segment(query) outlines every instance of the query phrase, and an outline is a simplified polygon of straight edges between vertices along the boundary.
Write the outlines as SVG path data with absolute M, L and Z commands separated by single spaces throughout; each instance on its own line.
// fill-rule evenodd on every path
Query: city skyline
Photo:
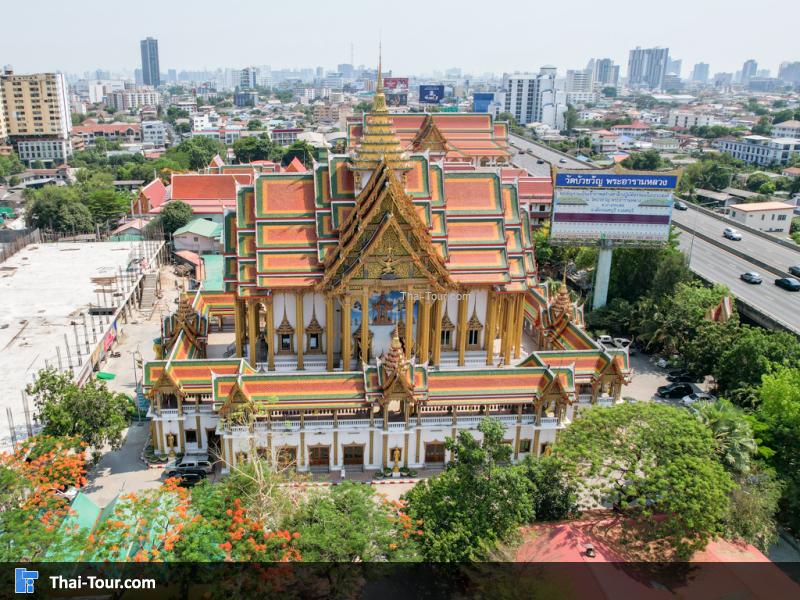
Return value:
M 30 45 L 22 28 L 11 28 L 0 42 L 1 62 L 12 64 L 17 72 L 56 71 L 80 73 L 97 69 L 133 71 L 140 64 L 139 41 L 150 36 L 159 40 L 161 69 L 198 70 L 268 64 L 278 68 L 324 67 L 333 70 L 338 63 L 349 63 L 352 43 L 356 64 L 371 65 L 376 62 L 379 37 L 383 39 L 384 64 L 397 73 L 422 75 L 456 66 L 472 74 L 515 72 L 534 72 L 547 63 L 558 66 L 560 76 L 568 69 L 582 68 L 590 58 L 610 58 L 627 70 L 628 52 L 635 47 L 669 47 L 671 57 L 682 59 L 685 67 L 702 61 L 710 64 L 712 72 L 736 72 L 747 59 L 754 58 L 761 67 L 776 73 L 780 62 L 796 60 L 779 40 L 788 39 L 800 8 L 786 1 L 767 2 L 764 10 L 783 15 L 770 26 L 769 34 L 753 34 L 746 49 L 732 36 L 719 36 L 709 45 L 707 24 L 711 18 L 720 32 L 738 27 L 736 7 L 727 2 L 724 13 L 716 6 L 699 6 L 678 0 L 667 14 L 657 15 L 659 35 L 640 25 L 649 18 L 627 0 L 612 14 L 595 14 L 588 2 L 577 2 L 570 16 L 569 37 L 562 34 L 563 17 L 559 8 L 511 2 L 506 13 L 524 17 L 510 20 L 498 12 L 496 28 L 474 17 L 484 10 L 481 5 L 458 12 L 444 6 L 413 4 L 393 16 L 394 27 L 380 29 L 381 18 L 372 4 L 360 0 L 348 2 L 348 9 L 312 1 L 310 10 L 301 14 L 287 6 L 263 6 L 246 3 L 247 23 L 263 23 L 269 34 L 248 33 L 226 36 L 244 25 L 241 10 L 207 16 L 218 5 L 202 0 L 188 13 L 177 7 L 144 0 L 142 12 L 126 17 L 128 25 L 121 31 L 98 26 L 113 15 L 112 7 L 89 0 L 87 10 L 78 15 L 64 6 L 49 7 L 50 19 L 38 22 L 40 44 Z M 19 20 L 37 20 L 35 5 L 14 7 Z M 84 25 L 92 31 L 92 36 L 75 36 L 68 33 Z M 409 44 L 410 30 L 422 43 Z M 290 24 L 295 18 L 296 26 L 275 27 L 277 23 Z M 584 41 L 574 44 L 576 34 Z M 102 47 L 102 59 L 95 58 Z

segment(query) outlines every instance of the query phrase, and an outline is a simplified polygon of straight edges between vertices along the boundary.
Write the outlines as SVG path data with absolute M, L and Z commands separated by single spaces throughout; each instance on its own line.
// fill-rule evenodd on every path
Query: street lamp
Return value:
M 696 234 L 697 224 L 698 217 L 700 212 L 698 208 L 694 208 L 695 212 L 692 228 L 692 234 L 688 256 L 688 263 L 687 265 L 690 269 L 692 256 L 694 242 Z M 702 203 L 689 203 L 689 205 L 695 204 L 698 207 L 703 207 L 711 204 L 715 204 L 717 201 L 712 200 Z

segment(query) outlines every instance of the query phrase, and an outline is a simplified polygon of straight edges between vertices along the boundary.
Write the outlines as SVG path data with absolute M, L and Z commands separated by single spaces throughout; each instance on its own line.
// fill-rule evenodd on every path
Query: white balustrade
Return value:
M 579 394 L 578 397 L 578 402 L 582 404 L 587 404 L 591 403 L 592 394 Z
M 245 435 L 249 435 L 250 431 L 248 426 L 242 426 L 239 425 L 235 426 L 230 426 L 230 433 L 233 435 L 239 435 L 237 436 Z
M 521 420 L 521 424 L 526 425 L 534 424 L 535 422 L 535 416 L 533 415 L 522 415 Z
M 333 420 L 313 420 L 305 419 L 305 430 L 322 429 L 333 429 Z
M 162 408 L 160 411 L 162 418 L 167 417 L 177 417 L 178 415 L 178 409 L 166 409 Z
M 542 417 L 541 422 L 541 428 L 556 428 L 558 425 L 558 419 L 555 417 Z
M 369 427 L 370 421 L 369 419 L 338 419 L 338 425 L 340 429 L 349 429 L 365 428 Z
M 453 421 L 452 416 L 431 416 L 427 417 L 423 416 L 421 419 L 422 425 L 451 425 Z
M 466 426 L 477 425 L 485 418 L 482 416 L 459 416 L 457 419 L 457 424 L 461 427 Z
M 404 422 L 390 422 L 388 425 L 388 429 L 391 431 L 405 430 L 406 428 L 406 423 Z

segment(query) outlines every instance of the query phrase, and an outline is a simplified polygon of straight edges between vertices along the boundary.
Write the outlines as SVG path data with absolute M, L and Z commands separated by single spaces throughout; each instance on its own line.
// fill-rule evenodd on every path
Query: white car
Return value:
M 612 337 L 608 335 L 602 335 L 597 338 L 597 342 L 601 344 L 602 345 L 612 346 L 614 345 L 614 341 Z
M 688 407 L 700 401 L 714 402 L 716 399 L 713 395 L 703 392 L 697 392 L 684 396 L 681 400 L 681 404 Z
M 723 233 L 724 237 L 733 241 L 738 241 L 742 240 L 742 234 L 735 229 L 729 227 L 725 228 Z
M 184 470 L 202 470 L 209 474 L 213 473 L 214 465 L 209 461 L 207 456 L 184 456 L 180 462 L 181 463 L 172 462 L 166 465 L 164 473 L 168 476 L 172 474 L 176 474 Z

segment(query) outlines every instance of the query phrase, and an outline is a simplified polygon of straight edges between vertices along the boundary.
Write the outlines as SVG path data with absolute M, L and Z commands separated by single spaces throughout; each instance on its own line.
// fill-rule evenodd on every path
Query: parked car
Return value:
M 194 470 L 201 470 L 208 474 L 213 473 L 213 464 L 206 458 L 197 458 L 184 456 L 180 463 L 176 463 L 174 462 L 167 465 L 164 472 L 166 476 L 178 475 L 183 472 L 190 472 Z
M 670 372 L 667 376 L 667 380 L 671 382 L 702 382 L 704 378 L 696 376 L 686 370 L 675 370 Z
M 738 241 L 742 240 L 742 234 L 735 229 L 731 228 L 725 228 L 723 233 L 724 237 L 730 240 L 734 241 Z
M 632 344 L 631 340 L 627 339 L 628 338 L 614 337 L 613 342 L 614 346 L 621 349 L 627 349 L 630 357 L 636 354 L 635 348 Z
M 680 201 L 676 201 L 675 203 L 674 201 L 674 209 L 681 211 L 687 211 L 688 207 L 684 202 Z
M 783 277 L 775 280 L 775 285 L 783 289 L 790 291 L 800 291 L 800 281 L 792 277 Z
M 740 275 L 740 279 L 748 283 L 753 284 L 762 284 L 762 277 L 758 273 L 754 272 L 746 272 Z
M 691 384 L 683 382 L 678 383 L 672 383 L 667 385 L 661 386 L 657 389 L 657 395 L 662 398 L 681 398 L 687 395 L 694 393 L 694 389 L 692 388 Z
M 788 272 L 792 275 L 796 277 L 800 277 L 800 265 L 795 265 L 790 267 L 789 266 Z
M 179 486 L 184 487 L 192 487 L 206 478 L 206 474 L 202 472 L 192 472 L 190 473 L 184 473 L 180 475 L 180 480 L 178 483 Z
M 703 392 L 697 392 L 685 396 L 681 399 L 681 403 L 685 406 L 689 406 L 699 401 L 703 401 L 714 402 L 716 399 L 716 397 L 710 394 Z
M 614 345 L 614 342 L 612 337 L 608 335 L 601 335 L 597 338 L 597 342 L 603 345 Z

